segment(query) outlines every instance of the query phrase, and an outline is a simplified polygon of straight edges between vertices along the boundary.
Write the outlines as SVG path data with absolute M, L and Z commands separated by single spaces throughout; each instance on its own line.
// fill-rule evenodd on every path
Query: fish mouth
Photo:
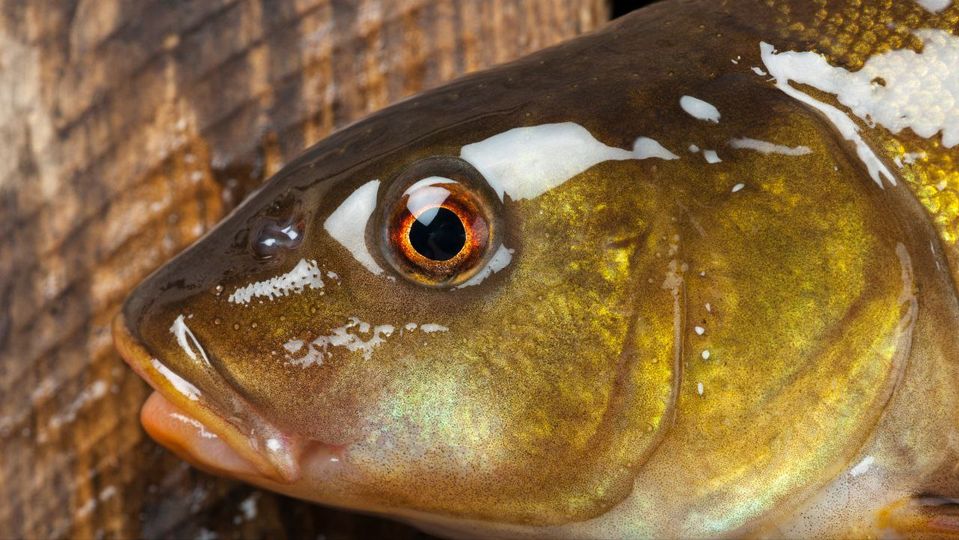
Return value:
M 306 449 L 315 454 L 318 447 L 328 446 L 314 441 L 305 441 L 285 434 L 255 413 L 250 407 L 243 407 L 243 418 L 222 413 L 223 408 L 164 364 L 135 336 L 121 311 L 113 320 L 112 331 L 115 345 L 125 362 L 155 390 L 141 408 L 141 423 L 152 438 L 184 459 L 202 469 L 255 482 L 256 477 L 271 483 L 291 484 L 300 479 L 302 469 L 300 463 Z M 319 448 L 326 452 L 336 452 L 336 448 Z M 230 401 L 237 402 L 243 401 L 237 396 Z

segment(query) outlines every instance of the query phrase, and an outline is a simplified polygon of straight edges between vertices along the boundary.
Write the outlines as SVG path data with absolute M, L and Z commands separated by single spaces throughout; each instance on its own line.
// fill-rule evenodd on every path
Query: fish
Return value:
M 669 0 L 635 11 L 598 31 L 394 104 L 320 141 L 286 166 L 206 235 L 143 281 L 129 296 L 113 324 L 115 344 L 127 363 L 156 390 L 140 410 L 143 427 L 162 445 L 204 470 L 321 504 L 389 516 L 442 536 L 517 538 L 774 537 L 959 534 L 959 93 L 959 7 L 950 0 Z

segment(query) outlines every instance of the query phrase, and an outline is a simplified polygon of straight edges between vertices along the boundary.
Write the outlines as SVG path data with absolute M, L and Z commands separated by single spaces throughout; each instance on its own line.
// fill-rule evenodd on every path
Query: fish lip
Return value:
M 269 431 L 276 433 L 276 437 L 272 438 L 283 451 L 277 451 L 273 448 L 260 448 L 251 436 L 217 410 L 216 405 L 202 395 L 190 396 L 176 389 L 172 383 L 158 371 L 155 363 L 167 367 L 134 334 L 122 310 L 113 318 L 112 333 L 115 347 L 127 365 L 159 394 L 177 409 L 188 412 L 190 417 L 195 419 L 220 438 L 243 459 L 267 479 L 282 484 L 291 484 L 300 479 L 299 455 L 303 449 L 298 440 L 283 434 L 274 428 Z

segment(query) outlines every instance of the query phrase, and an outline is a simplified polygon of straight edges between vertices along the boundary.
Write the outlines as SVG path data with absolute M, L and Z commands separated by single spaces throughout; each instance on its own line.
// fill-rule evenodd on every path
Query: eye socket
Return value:
M 400 274 L 415 282 L 429 286 L 449 286 L 459 284 L 469 279 L 486 263 L 498 240 L 499 228 L 500 202 L 481 174 L 465 161 L 450 157 L 433 157 L 416 162 L 398 175 L 392 183 L 386 195 L 380 224 L 382 250 L 385 257 Z

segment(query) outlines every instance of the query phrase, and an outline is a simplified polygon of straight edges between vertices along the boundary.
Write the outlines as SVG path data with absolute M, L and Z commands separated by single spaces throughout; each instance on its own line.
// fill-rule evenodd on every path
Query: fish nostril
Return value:
M 285 250 L 296 249 L 302 242 L 304 227 L 302 220 L 280 222 L 272 219 L 264 219 L 256 230 L 251 247 L 257 258 L 262 259 L 272 259 Z

